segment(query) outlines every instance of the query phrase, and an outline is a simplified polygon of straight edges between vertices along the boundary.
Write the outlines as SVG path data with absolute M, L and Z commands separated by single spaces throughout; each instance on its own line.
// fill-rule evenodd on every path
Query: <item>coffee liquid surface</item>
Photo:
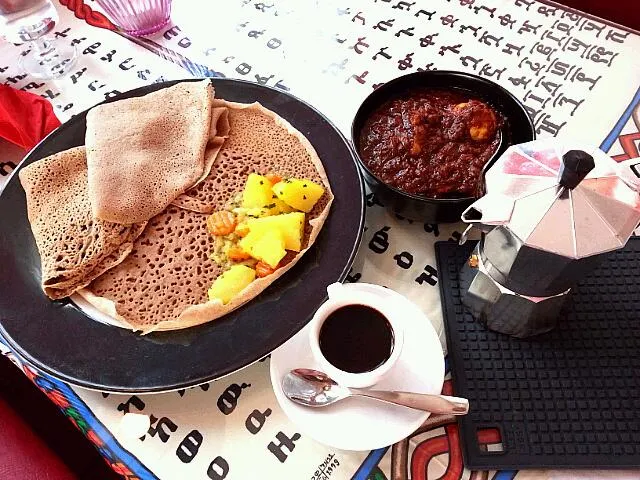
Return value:
M 394 342 L 393 330 L 387 318 L 379 311 L 371 307 L 357 304 L 343 306 L 331 313 L 321 326 L 319 337 L 319 344 L 321 352 L 330 363 L 339 369 L 351 373 L 362 373 L 371 371 L 381 365 L 390 357 Z

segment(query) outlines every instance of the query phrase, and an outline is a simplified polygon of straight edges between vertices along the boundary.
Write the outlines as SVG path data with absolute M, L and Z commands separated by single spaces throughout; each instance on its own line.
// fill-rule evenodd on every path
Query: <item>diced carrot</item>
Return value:
M 256 276 L 260 278 L 265 277 L 275 272 L 276 269 L 273 268 L 269 265 L 261 261 L 260 261 L 255 265 Z
M 233 261 L 242 261 L 251 258 L 251 256 L 239 247 L 235 246 L 229 249 L 228 254 L 228 258 Z
M 269 181 L 272 185 L 274 185 L 282 180 L 282 177 L 276 174 L 272 174 L 270 173 L 265 176 Z
M 234 231 L 236 226 L 236 220 L 235 216 L 232 212 L 224 211 L 215 212 L 207 218 L 207 229 L 212 235 L 219 236 L 223 236 L 228 235 Z

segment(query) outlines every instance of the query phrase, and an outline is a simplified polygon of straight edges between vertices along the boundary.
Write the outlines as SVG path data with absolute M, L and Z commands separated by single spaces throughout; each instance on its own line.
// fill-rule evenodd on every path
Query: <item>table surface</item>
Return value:
M 231 0 L 223 4 L 203 0 L 175 1 L 171 25 L 145 40 L 126 36 L 101 15 L 93 1 L 61 0 L 56 5 L 61 19 L 54 33 L 58 40 L 76 45 L 80 57 L 71 75 L 57 81 L 39 81 L 16 70 L 16 58 L 29 47 L 0 43 L 0 81 L 50 99 L 62 121 L 112 95 L 153 82 L 197 76 L 224 76 L 249 80 L 288 91 L 312 104 L 327 116 L 348 136 L 351 119 L 361 101 L 376 85 L 411 71 L 434 69 L 464 70 L 500 82 L 526 104 L 539 136 L 567 136 L 599 146 L 618 160 L 637 156 L 640 133 L 640 35 L 557 5 L 524 0 L 363 0 L 359 2 L 274 0 Z M 463 467 L 456 422 L 451 416 L 432 417 L 407 439 L 390 447 L 365 453 L 334 450 L 300 434 L 278 406 L 270 385 L 268 358 L 221 380 L 187 390 L 153 395 L 112 395 L 75 388 L 42 374 L 22 362 L 0 343 L 0 350 L 14 360 L 101 452 L 114 469 L 128 479 L 222 478 L 397 479 L 534 479 L 640 478 L 640 471 L 595 472 L 538 470 L 489 472 L 470 472 Z M 427 313 L 445 346 L 433 244 L 437 240 L 458 239 L 463 226 L 421 224 L 393 216 L 368 194 L 366 228 L 361 249 L 347 280 L 383 284 L 409 297 Z M 134 435 L 122 422 L 128 412 L 148 415 L 152 424 L 144 436 Z M 0 186 L 16 165 L 9 156 L 0 157 Z M 244 425 L 249 417 L 265 415 L 263 426 L 255 433 Z M 487 435 L 489 447 L 500 440 Z M 226 399 L 233 408 L 218 408 Z M 443 391 L 452 391 L 448 379 Z

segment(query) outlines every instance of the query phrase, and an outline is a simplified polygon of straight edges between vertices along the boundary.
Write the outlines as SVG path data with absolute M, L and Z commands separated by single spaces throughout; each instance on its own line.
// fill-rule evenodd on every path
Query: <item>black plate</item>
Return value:
M 213 79 L 216 96 L 232 101 L 247 103 L 257 101 L 286 119 L 310 140 L 323 162 L 335 197 L 330 214 L 315 244 L 291 270 L 245 306 L 220 319 L 201 326 L 170 332 L 160 332 L 143 336 L 123 329 L 102 324 L 89 318 L 70 301 L 51 302 L 40 288 L 40 259 L 27 217 L 25 196 L 17 175 L 19 169 L 50 154 L 84 144 L 86 112 L 79 114 L 52 133 L 33 149 L 13 174 L 0 199 L 2 218 L 0 225 L 0 333 L 14 351 L 43 371 L 70 383 L 100 390 L 118 392 L 154 392 L 193 386 L 228 374 L 264 357 L 300 330 L 326 298 L 326 285 L 345 279 L 360 243 L 364 217 L 363 183 L 350 146 L 338 130 L 320 113 L 298 99 L 281 91 L 247 82 L 227 79 Z M 123 94 L 111 100 L 140 96 L 178 83 L 173 81 L 143 87 Z

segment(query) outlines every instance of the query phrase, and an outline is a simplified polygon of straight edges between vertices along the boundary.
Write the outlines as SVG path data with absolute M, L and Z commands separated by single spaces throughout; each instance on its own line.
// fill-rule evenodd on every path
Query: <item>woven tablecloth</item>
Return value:
M 54 35 L 61 41 L 76 45 L 80 58 L 71 74 L 57 81 L 40 81 L 17 71 L 17 58 L 29 47 L 0 43 L 0 80 L 16 88 L 33 92 L 51 100 L 62 122 L 112 95 L 154 82 L 197 76 L 240 78 L 290 92 L 317 107 L 349 137 L 350 122 L 359 104 L 376 86 L 399 75 L 419 70 L 446 69 L 469 71 L 500 83 L 525 103 L 539 136 L 564 135 L 598 145 L 619 160 L 637 156 L 640 137 L 640 35 L 554 4 L 522 0 L 388 0 L 334 1 L 174 0 L 173 23 L 155 35 L 139 40 L 119 32 L 92 1 L 61 0 L 55 4 L 61 18 Z M 0 350 L 14 360 L 100 451 L 113 469 L 128 479 L 406 479 L 567 479 L 640 478 L 640 471 L 529 471 L 471 472 L 463 468 L 457 425 L 453 417 L 433 416 L 408 439 L 388 448 L 367 452 L 350 452 L 331 449 L 300 433 L 278 406 L 269 381 L 268 358 L 221 380 L 190 389 L 155 395 L 113 395 L 76 388 L 42 374 L 20 360 L 0 343 Z M 459 239 L 463 226 L 424 224 L 393 216 L 368 194 L 365 232 L 360 251 L 347 280 L 382 284 L 403 293 L 425 310 L 445 345 L 433 242 Z M 152 424 L 143 436 L 133 434 L 122 422 L 128 412 L 148 415 Z M 16 163 L 0 157 L 0 186 L 5 183 Z M 480 436 L 489 444 L 499 443 L 499 438 L 489 432 Z M 449 378 L 443 391 L 452 391 Z

